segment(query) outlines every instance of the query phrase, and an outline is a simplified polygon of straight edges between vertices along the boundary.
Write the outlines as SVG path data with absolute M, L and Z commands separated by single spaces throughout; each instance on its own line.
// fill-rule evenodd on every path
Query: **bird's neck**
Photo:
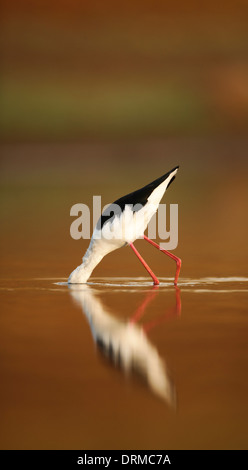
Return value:
M 95 267 L 99 264 L 103 257 L 103 255 L 98 253 L 97 250 L 92 249 L 92 246 L 90 245 L 83 258 L 82 269 L 88 274 L 88 278 L 90 276 Z
M 90 245 L 83 258 L 83 263 L 74 270 L 71 274 L 69 279 L 69 283 L 86 283 L 91 274 L 94 269 L 99 263 L 103 257 L 103 255 L 96 252 L 97 251 L 93 249 L 92 245 Z

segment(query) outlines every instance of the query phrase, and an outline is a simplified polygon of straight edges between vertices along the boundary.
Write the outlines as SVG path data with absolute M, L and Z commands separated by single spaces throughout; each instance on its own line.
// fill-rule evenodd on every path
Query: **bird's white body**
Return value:
M 167 178 L 162 183 L 154 188 L 147 199 L 146 203 L 141 205 L 135 211 L 135 206 L 139 204 L 139 201 L 132 207 L 129 203 L 125 205 L 123 210 L 109 219 L 101 228 L 97 225 L 94 231 L 88 248 L 83 258 L 83 263 L 73 271 L 68 279 L 68 283 L 86 283 L 93 270 L 99 263 L 105 255 L 115 250 L 133 242 L 137 239 L 143 237 L 145 231 L 150 220 L 157 210 L 160 202 L 168 186 L 177 173 L 178 167 L 173 171 L 171 171 Z

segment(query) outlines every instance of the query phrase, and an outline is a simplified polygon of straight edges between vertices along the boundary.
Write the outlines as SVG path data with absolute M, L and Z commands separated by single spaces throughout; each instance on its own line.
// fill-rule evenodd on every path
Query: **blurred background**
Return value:
M 144 185 L 179 164 L 181 171 L 162 202 L 179 203 L 179 243 L 176 253 L 183 258 L 183 275 L 245 275 L 247 247 L 247 185 L 248 61 L 247 19 L 248 5 L 245 0 L 230 0 L 214 2 L 147 0 L 129 2 L 69 0 L 52 1 L 40 0 L 1 0 L 1 100 L 0 123 L 1 153 L 1 243 L 2 275 L 7 277 L 40 275 L 65 278 L 80 261 L 89 240 L 75 241 L 70 238 L 70 207 L 79 201 L 92 206 L 92 195 L 102 195 L 103 205 Z M 94 272 L 98 275 L 144 275 L 142 268 L 132 256 L 124 258 L 121 249 L 104 260 Z M 168 275 L 160 256 L 142 245 L 148 260 L 152 258 L 158 274 Z M 122 263 L 122 271 L 117 270 L 118 260 Z
M 1 0 L 0 55 L 1 59 L 0 138 L 0 211 L 1 311 L 0 322 L 2 431 L 0 439 L 3 448 L 108 448 L 148 449 L 175 448 L 242 448 L 247 445 L 247 290 L 248 190 L 247 180 L 248 158 L 248 0 L 169 1 L 165 0 L 89 0 Z M 138 378 L 129 378 L 111 365 L 93 346 L 89 328 L 80 308 L 74 304 L 67 286 L 54 284 L 65 279 L 80 262 L 90 240 L 73 240 L 70 236 L 70 208 L 77 203 L 88 204 L 92 209 L 93 195 L 101 195 L 103 206 L 159 177 L 177 165 L 181 168 L 162 201 L 179 205 L 179 244 L 173 252 L 182 259 L 181 276 L 182 315 L 150 331 L 150 340 L 166 363 L 175 383 L 178 407 L 174 412 L 155 398 Z M 117 320 L 126 321 L 145 300 L 147 288 L 138 289 L 99 287 L 91 287 Z M 107 255 L 92 274 L 96 277 L 147 276 L 142 266 L 128 247 Z M 176 264 L 143 241 L 139 239 L 135 244 L 158 277 L 174 277 Z M 164 318 L 166 311 L 175 305 L 175 290 L 172 285 L 160 288 L 143 321 Z M 218 282 L 210 285 L 198 278 L 218 276 Z

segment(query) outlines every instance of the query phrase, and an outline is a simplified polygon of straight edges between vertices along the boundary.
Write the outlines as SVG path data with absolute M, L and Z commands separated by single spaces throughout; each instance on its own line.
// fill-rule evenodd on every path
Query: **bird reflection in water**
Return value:
M 139 325 L 138 323 L 143 316 L 148 305 L 154 298 L 157 295 L 159 287 L 155 286 L 148 292 L 145 298 L 132 317 L 127 321 L 119 318 L 110 313 L 101 300 L 98 292 L 94 289 L 87 285 L 81 285 L 75 284 L 70 286 L 70 292 L 73 298 L 82 309 L 88 320 L 94 340 L 97 345 L 104 354 L 107 357 L 117 366 L 127 372 L 137 373 L 143 377 L 152 391 L 170 405 L 175 407 L 175 389 L 171 379 L 165 362 L 160 356 L 156 348 L 150 341 L 147 334 L 151 329 L 173 317 L 180 315 L 181 310 L 180 291 L 178 287 L 175 287 L 176 302 L 174 306 L 168 309 L 164 314 L 153 320 Z

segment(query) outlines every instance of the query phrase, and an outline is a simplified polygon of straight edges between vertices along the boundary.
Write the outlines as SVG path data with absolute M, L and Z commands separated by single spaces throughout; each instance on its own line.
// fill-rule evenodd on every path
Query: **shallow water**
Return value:
M 90 449 L 152 449 L 247 448 L 248 423 L 247 390 L 247 313 L 248 309 L 247 246 L 248 227 L 247 222 L 247 140 L 175 140 L 149 142 L 56 145 L 52 144 L 4 145 L 1 178 L 1 226 L 0 339 L 1 369 L 0 406 L 1 426 L 0 444 L 1 448 Z M 70 207 L 79 201 L 92 207 L 92 195 L 102 195 L 102 206 L 156 178 L 178 164 L 181 170 L 163 200 L 166 204 L 179 203 L 179 244 L 174 253 L 183 260 L 178 290 L 173 285 L 176 264 L 140 239 L 134 244 L 161 282 L 159 288 L 154 288 L 143 267 L 128 247 L 117 250 L 104 258 L 94 271 L 86 286 L 67 286 L 66 281 L 70 273 L 80 263 L 90 240 L 73 240 L 70 235 Z
M 153 287 L 147 277 L 93 277 L 87 285 L 67 286 L 66 279 L 44 278 L 1 280 L 2 307 L 1 324 L 2 376 L 1 395 L 2 413 L 1 441 L 3 448 L 118 449 L 243 448 L 247 443 L 247 322 L 247 305 L 248 277 L 227 277 L 181 278 L 178 288 L 173 287 L 173 278 L 160 278 L 160 287 Z

